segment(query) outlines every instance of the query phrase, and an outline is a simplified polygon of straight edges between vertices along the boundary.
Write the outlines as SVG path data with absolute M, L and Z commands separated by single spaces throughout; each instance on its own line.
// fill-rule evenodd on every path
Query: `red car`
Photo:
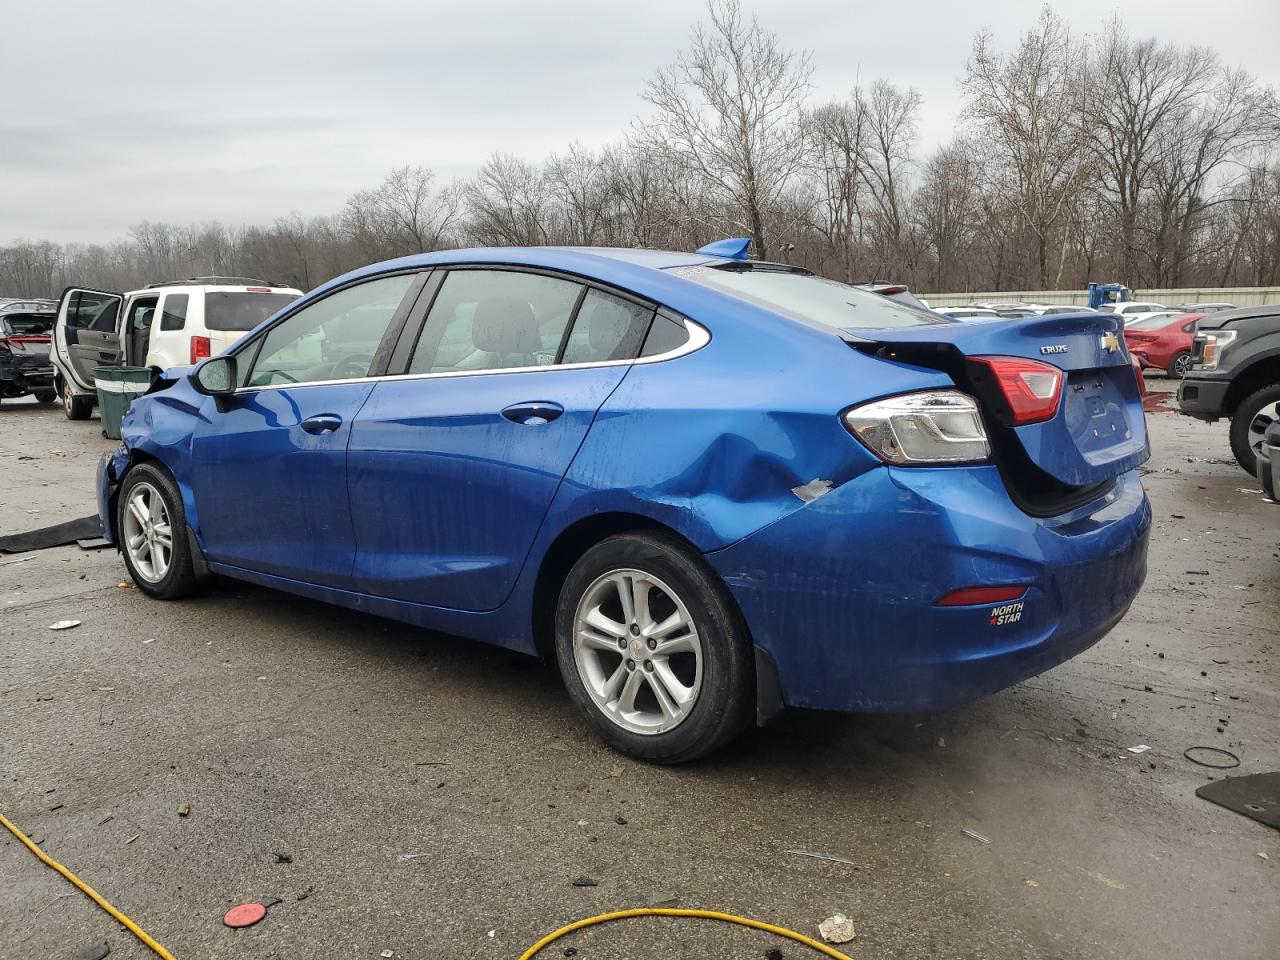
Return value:
M 1152 316 L 1139 321 L 1124 329 L 1124 336 L 1130 352 L 1144 367 L 1163 369 L 1171 378 L 1182 379 L 1190 363 L 1192 343 L 1197 321 L 1205 314 L 1166 313 Z

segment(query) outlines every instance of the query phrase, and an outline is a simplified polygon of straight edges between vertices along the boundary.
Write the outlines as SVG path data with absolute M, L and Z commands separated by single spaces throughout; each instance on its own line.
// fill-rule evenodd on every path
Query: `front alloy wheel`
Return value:
M 580 678 L 596 706 L 622 728 L 640 735 L 660 734 L 674 728 L 686 719 L 696 703 L 702 682 L 702 645 L 687 608 L 672 587 L 650 574 L 634 569 L 619 569 L 602 574 L 589 586 L 578 605 L 574 621 L 573 655 Z
M 142 463 L 130 468 L 124 476 L 118 496 L 115 532 L 126 566 L 140 590 L 157 599 L 176 599 L 189 594 L 198 586 L 186 535 L 187 529 L 181 494 L 171 475 L 160 464 Z
M 171 520 L 159 491 L 148 482 L 140 482 L 133 486 L 126 502 L 122 528 L 123 546 L 128 551 L 133 567 L 141 577 L 151 583 L 160 583 L 168 573 L 173 555 L 173 530 Z

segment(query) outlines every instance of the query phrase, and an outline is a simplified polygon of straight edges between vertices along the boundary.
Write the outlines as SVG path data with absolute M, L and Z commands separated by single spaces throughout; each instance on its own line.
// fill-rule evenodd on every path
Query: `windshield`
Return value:
M 248 331 L 297 298 L 297 294 L 273 293 L 207 292 L 205 300 L 205 324 L 208 329 L 224 331 Z
M 680 276 L 711 286 L 736 297 L 799 320 L 835 329 L 862 328 L 886 328 L 951 323 L 950 319 L 937 314 L 901 305 L 881 295 L 867 292 L 849 285 L 811 275 L 766 269 L 693 267 L 678 270 Z

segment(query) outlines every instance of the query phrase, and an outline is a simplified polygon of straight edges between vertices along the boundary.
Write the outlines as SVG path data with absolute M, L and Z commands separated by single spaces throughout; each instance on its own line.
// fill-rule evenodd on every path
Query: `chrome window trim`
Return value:
M 638 365 L 665 362 L 697 351 L 711 341 L 710 331 L 689 318 L 681 318 L 690 337 L 683 345 L 667 352 L 648 357 L 566 364 L 427 373 L 368 376 L 363 377 L 238 387 L 234 395 L 303 387 L 350 384 L 368 382 L 397 381 L 469 377 L 502 374 L 546 372 L 550 371 Z

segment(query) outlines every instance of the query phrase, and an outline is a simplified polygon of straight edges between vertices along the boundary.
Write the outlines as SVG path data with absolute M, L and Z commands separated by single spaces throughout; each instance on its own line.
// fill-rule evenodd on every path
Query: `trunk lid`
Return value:
M 961 389 L 976 395 L 983 406 L 998 460 L 1009 481 L 1050 505 L 1070 499 L 1070 491 L 1100 486 L 1146 461 L 1150 453 L 1140 393 L 1124 342 L 1120 318 L 1105 314 L 1065 314 L 977 324 L 956 323 L 881 330 L 851 329 L 842 332 L 849 343 L 857 349 L 905 362 L 946 370 Z M 1050 364 L 1066 374 L 1057 411 L 1051 420 L 1012 426 L 990 381 L 983 381 L 974 357 L 1014 357 Z

